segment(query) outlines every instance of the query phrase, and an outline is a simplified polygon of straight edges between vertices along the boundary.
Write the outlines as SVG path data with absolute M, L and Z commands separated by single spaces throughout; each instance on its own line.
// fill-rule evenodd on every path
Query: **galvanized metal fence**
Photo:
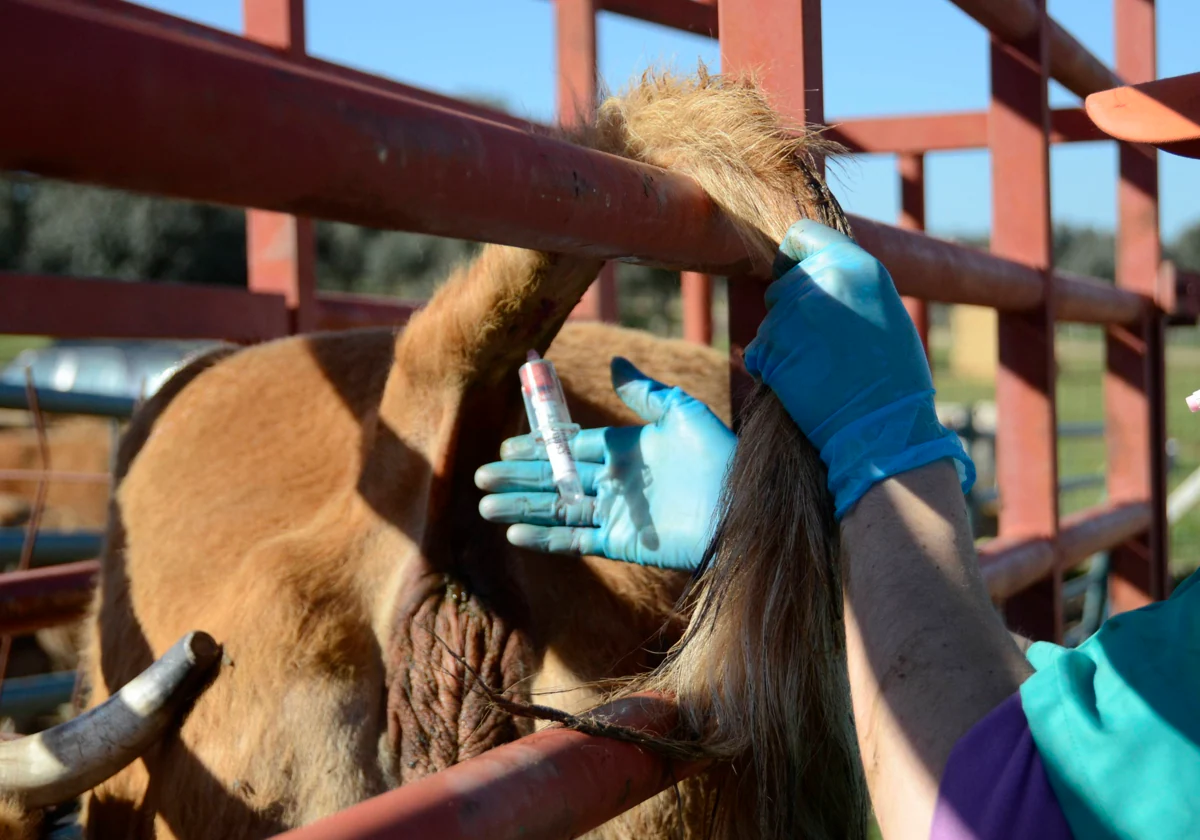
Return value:
M 306 330 L 404 322 L 416 304 L 316 292 L 312 217 L 689 269 L 682 279 L 686 336 L 711 340 L 712 275 L 728 276 L 731 346 L 737 357 L 762 319 L 764 278 L 747 276 L 741 243 L 698 187 L 684 177 L 655 171 L 658 192 L 648 200 L 640 187 L 646 167 L 569 146 L 524 121 L 307 56 L 302 0 L 245 0 L 245 37 L 238 37 L 118 0 L 4 0 L 0 5 L 0 77 L 21 82 L 0 86 L 0 111 L 10 116 L 0 137 L 0 168 L 248 208 L 249 288 L 237 290 L 14 274 L 0 275 L 0 332 L 68 336 L 220 338 L 249 343 Z M 1107 553 L 1112 610 L 1127 610 L 1167 595 L 1163 424 L 1163 330 L 1166 316 L 1194 319 L 1200 304 L 1197 279 L 1161 263 L 1156 156 L 1141 148 L 1120 144 L 1117 284 L 1058 272 L 1051 262 L 1049 144 L 1104 140 L 1079 108 L 1050 109 L 1046 92 L 1053 77 L 1076 95 L 1155 77 L 1154 0 L 1115 0 L 1116 69 L 1108 69 L 1046 14 L 1044 0 L 953 0 L 990 32 L 991 102 L 985 112 L 831 121 L 824 115 L 820 0 L 555 0 L 561 121 L 582 120 L 596 93 L 596 13 L 608 11 L 720 39 L 722 71 L 756 69 L 782 111 L 820 125 L 853 151 L 896 154 L 903 209 L 895 226 L 853 217 L 857 239 L 888 266 L 922 334 L 928 330 L 927 300 L 982 305 L 999 310 L 996 459 L 1000 498 L 998 536 L 979 550 L 984 577 L 1012 626 L 1038 639 L 1063 639 L 1063 573 L 1097 553 Z M 292 834 L 299 837 L 423 836 L 536 837 L 583 832 L 657 792 L 690 768 L 672 768 L 635 748 L 564 731 L 545 731 Z M 1056 320 L 1106 325 L 1107 502 L 1060 518 L 1054 351 Z M 980 252 L 924 236 L 924 159 L 927 154 L 966 148 L 990 149 L 993 191 L 992 253 Z M 96 564 L 84 561 L 0 577 L 0 630 L 19 633 L 72 617 L 90 588 Z M 577 310 L 577 317 L 613 319 L 617 310 L 613 273 L 607 268 Z M 665 713 L 628 712 L 627 718 L 665 722 Z M 573 172 L 595 187 L 578 195 Z M 534 172 L 542 189 L 524 188 Z

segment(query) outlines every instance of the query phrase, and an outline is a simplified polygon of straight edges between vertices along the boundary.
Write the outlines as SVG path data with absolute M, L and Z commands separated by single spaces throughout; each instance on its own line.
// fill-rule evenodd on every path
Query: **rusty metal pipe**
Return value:
M 1151 305 L 1150 300 L 1128 290 L 1097 279 L 1064 272 L 1055 272 L 1055 316 L 1058 321 L 1104 324 L 1126 324 L 1138 321 Z
M 282 296 L 248 292 L 244 289 L 197 285 L 132 283 L 114 280 L 0 272 L 0 333 L 113 338 L 218 338 L 236 341 L 254 341 L 278 337 L 287 334 L 288 314 Z M 8 7 L 0 4 L 0 43 L 8 36 L 3 29 Z M 42 107 L 59 112 L 56 118 L 70 122 L 69 108 L 50 108 L 49 103 Z M 73 168 L 69 151 L 60 162 L 61 168 Z M 136 169 L 136 158 L 121 165 L 116 157 L 110 163 Z M 76 132 L 80 146 L 87 146 L 87 133 Z M 8 160 L 0 163 L 0 169 L 23 167 Z M 11 85 L 0 90 L 0 99 L 4 99 Z M 64 307 L 63 300 L 71 300 L 72 306 Z M 0 138 L 0 148 L 7 142 Z
M 346 329 L 370 326 L 395 326 L 405 324 L 424 304 L 420 301 L 404 301 L 383 297 L 325 292 L 316 295 L 316 319 L 318 328 L 325 330 Z
M 715 38 L 719 35 L 718 13 L 715 2 L 709 3 L 692 0 L 654 0 L 650 2 L 643 0 L 598 0 L 597 9 L 679 30 Z
M 1023 591 L 1044 578 L 1054 569 L 1055 557 L 1054 548 L 1048 540 L 1040 538 L 1001 538 L 992 539 L 978 549 L 978 558 L 982 575 L 991 597 L 997 600 L 1004 600 Z
M 0 5 L 0 75 L 38 80 L 38 84 L 0 86 L 0 110 L 18 116 L 0 137 L 0 169 L 20 170 L 134 190 L 343 221 L 606 258 L 631 258 L 671 266 L 737 272 L 746 266 L 746 253 L 734 229 L 695 182 L 654 168 L 354 84 L 282 59 L 256 55 L 131 21 L 107 9 L 37 0 L 15 0 Z
M 1049 20 L 1049 33 L 1050 75 L 1069 90 L 1082 98 L 1100 90 L 1122 85 L 1120 78 L 1055 21 Z M 951 0 L 960 8 L 1001 40 L 1011 43 L 1019 42 L 1035 33 L 1040 24 L 1038 8 L 1032 0 Z
M 41 569 L 0 574 L 0 634 L 20 635 L 41 629 L 68 623 L 83 616 L 90 602 L 95 579 L 99 573 L 99 561 L 90 560 Z
M 858 242 L 887 266 L 901 294 L 922 299 L 993 307 L 1002 311 L 1026 311 L 1040 304 L 1043 294 L 1043 274 L 1034 268 L 981 251 L 852 215 L 851 222 Z M 1058 320 L 1094 323 L 1128 323 L 1139 319 L 1145 306 L 1142 296 L 1096 279 L 1056 272 L 1054 276 Z
M 280 836 L 289 840 L 379 840 L 402 837 L 448 840 L 530 840 L 577 837 L 700 770 L 701 764 L 673 765 L 637 746 L 553 727 L 496 748 L 447 769 Z M 623 700 L 606 707 L 611 721 L 662 734 L 674 725 L 674 706 L 662 698 L 645 696 Z
M 930 151 L 987 148 L 988 113 L 983 111 L 858 118 L 846 120 L 832 120 L 826 134 L 828 138 L 842 144 L 852 153 L 922 154 Z M 1081 108 L 1064 108 L 1051 111 L 1051 143 L 1093 142 L 1112 139 L 1096 127 Z
M 1097 553 L 1114 547 L 1145 531 L 1152 522 L 1151 503 L 1144 501 L 1122 503 L 1109 503 L 1092 507 L 1063 518 L 1058 539 L 1058 561 L 1065 572 Z
M 694 182 L 679 176 L 333 78 L 287 62 L 132 21 L 106 10 L 32 0 L 15 0 L 0 7 L 0 73 L 41 79 L 38 91 L 17 84 L 0 88 L 0 108 L 23 117 L 0 137 L 0 168 L 23 169 L 111 186 L 331 218 L 381 227 L 424 231 L 604 257 L 629 256 L 660 264 L 737 273 L 745 253 L 726 221 Z M 1042 292 L 1029 268 L 862 219 L 853 222 L 863 244 L 886 263 L 907 295 L 1015 310 L 1036 306 Z M 131 287 L 109 282 L 92 287 L 97 294 L 156 292 L 173 312 L 239 314 L 245 323 L 226 328 L 233 339 L 272 337 L 286 332 L 286 310 L 276 297 L 229 290 Z M 141 318 L 129 317 L 104 333 L 145 333 Z M 133 313 L 138 307 L 97 306 L 76 311 Z M 17 301 L 51 293 L 24 285 Z M 80 281 L 61 280 L 71 294 L 89 291 Z M 175 307 L 184 294 L 198 298 L 193 306 Z M 213 336 L 215 323 L 189 329 Z
M 862 246 L 883 262 L 891 274 L 900 294 L 929 300 L 989 306 L 1008 311 L 1021 311 L 1036 307 L 1043 298 L 1042 275 L 1033 269 L 979 250 L 935 239 L 920 233 L 909 231 L 852 215 L 850 219 L 855 237 Z

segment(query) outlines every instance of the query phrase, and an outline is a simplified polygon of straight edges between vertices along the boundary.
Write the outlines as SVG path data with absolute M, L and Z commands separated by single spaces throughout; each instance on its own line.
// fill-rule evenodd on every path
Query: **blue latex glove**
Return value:
M 942 426 L 935 415 L 933 381 L 920 339 L 885 267 L 842 233 L 806 219 L 791 226 L 781 246 L 781 254 L 796 262 L 766 290 L 768 314 L 745 353 L 746 368 L 774 390 L 801 430 L 819 450 L 829 472 L 828 485 L 834 496 L 839 520 L 877 481 L 946 458 L 955 459 L 964 493 L 974 483 L 975 469 L 956 435 Z
M 694 570 L 699 564 L 710 536 L 725 474 L 737 440 L 730 429 L 703 404 L 676 387 L 669 387 L 645 376 L 627 360 L 618 357 L 612 361 L 612 381 L 619 398 L 649 425 L 581 430 L 569 443 L 586 496 L 578 504 L 566 504 L 556 492 L 545 448 L 528 435 L 507 439 L 501 446 L 501 461 L 485 465 L 476 472 L 476 486 L 490 493 L 480 500 L 479 513 L 490 522 L 513 523 L 506 535 L 512 545 L 544 552 L 586 554 L 671 569 Z

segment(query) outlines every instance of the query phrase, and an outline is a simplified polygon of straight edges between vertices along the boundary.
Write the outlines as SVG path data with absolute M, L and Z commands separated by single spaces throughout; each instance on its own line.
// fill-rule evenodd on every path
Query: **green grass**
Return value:
M 1104 418 L 1104 350 L 1099 331 L 1072 328 L 1070 335 L 1059 335 L 1056 345 L 1059 368 L 1057 387 L 1058 422 L 1101 422 Z M 1166 400 L 1168 437 L 1177 440 L 1178 454 L 1168 480 L 1168 490 L 1172 489 L 1200 465 L 1200 419 L 1187 409 L 1184 397 L 1200 387 L 1200 347 L 1171 341 L 1167 348 Z M 950 372 L 944 338 L 939 342 L 936 336 L 933 342 L 933 365 L 939 401 L 966 402 L 994 399 L 994 384 L 957 378 Z M 1104 438 L 1060 438 L 1058 450 L 1060 478 L 1103 472 L 1107 461 Z M 1174 574 L 1186 574 L 1200 565 L 1200 508 L 1180 520 L 1171 530 L 1171 560 Z M 1061 500 L 1061 514 L 1066 515 L 1104 501 L 1103 487 L 1066 493 Z
M 50 339 L 44 337 L 16 335 L 0 335 L 0 367 L 5 366 L 23 350 L 27 348 L 43 346 L 49 343 Z

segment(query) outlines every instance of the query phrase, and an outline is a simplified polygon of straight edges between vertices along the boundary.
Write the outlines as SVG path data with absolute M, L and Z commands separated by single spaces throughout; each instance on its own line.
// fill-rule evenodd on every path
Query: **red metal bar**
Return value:
M 1038 538 L 1007 538 L 1001 537 L 989 541 L 978 549 L 978 557 L 983 578 L 993 599 L 1003 601 L 1036 585 L 1050 574 L 1055 566 L 1055 551 L 1049 540 Z
M 1063 518 L 1058 541 L 1058 562 L 1064 571 L 1072 568 L 1097 553 L 1116 547 L 1143 532 L 1150 526 L 1152 519 L 1152 506 L 1150 502 L 1143 501 L 1111 502 L 1084 510 Z
M 99 562 L 95 560 L 85 561 L 25 571 L 0 574 L 0 634 L 22 635 L 45 628 L 69 623 L 82 617 L 88 608 L 96 577 L 99 573 Z
M 852 215 L 850 219 L 858 242 L 887 266 L 901 294 L 926 300 L 987 306 L 1010 312 L 1028 311 L 1042 304 L 1044 274 L 1037 269 L 981 251 Z M 1134 321 L 1138 318 L 1144 306 L 1144 299 L 1135 293 L 1117 288 L 1106 282 L 1064 273 L 1055 273 L 1054 285 L 1056 299 L 1065 311 L 1063 320 L 1097 323 Z
M 1027 266 L 975 249 L 938 240 L 928 236 L 858 217 L 851 217 L 853 232 L 859 243 L 886 265 L 901 294 L 924 299 L 995 307 L 1005 311 L 1024 311 L 1039 306 L 1044 294 L 1042 273 Z
M 984 111 L 854 119 L 842 121 L 833 120 L 826 136 L 846 146 L 850 152 L 872 153 L 919 154 L 932 151 L 986 148 L 988 144 L 988 113 Z M 1051 111 L 1051 143 L 1064 143 L 1112 140 L 1093 124 L 1081 108 L 1068 108 Z
M 22 115 L 0 134 L 0 169 L 24 170 L 129 189 L 328 218 L 372 226 L 479 239 L 551 251 L 571 251 L 599 257 L 653 258 L 662 265 L 728 272 L 745 266 L 745 253 L 735 232 L 695 182 L 657 169 L 343 82 L 285 61 L 252 56 L 158 27 L 142 26 L 99 8 L 52 4 L 49 0 L 14 0 L 0 4 L 0 73 L 12 78 L 38 78 L 38 85 L 0 85 L 0 111 Z
M 386 838 L 437 838 L 441 840 L 527 840 L 578 837 L 703 768 L 696 764 L 674 766 L 640 747 L 556 727 L 550 728 L 486 752 L 440 772 L 353 806 L 331 817 L 280 835 L 288 840 L 379 840 Z M 611 721 L 654 732 L 667 732 L 675 719 L 672 704 L 657 698 L 633 698 L 610 705 Z
M 390 298 L 328 292 L 316 295 L 316 328 L 324 330 L 335 330 L 377 326 L 398 326 L 406 323 L 423 304 L 419 302 L 394 300 Z
M 0 6 L 0 73 L 41 79 L 38 91 L 19 85 L 0 86 L 0 109 L 23 116 L 0 134 L 0 168 L 32 171 L 124 188 L 336 219 L 373 226 L 477 238 L 544 250 L 580 252 L 602 257 L 631 256 L 670 267 L 735 274 L 745 262 L 740 240 L 696 184 L 679 176 L 345 82 L 276 59 L 250 54 L 94 8 L 50 5 L 49 0 L 13 0 Z M 1036 274 L 1020 266 L 863 219 L 851 219 L 861 242 L 887 264 L 906 294 L 1017 309 L 1036 305 L 1042 295 Z M 749 305 L 761 308 L 761 290 L 747 290 Z M 760 318 L 745 318 L 751 335 Z
M 703 273 L 686 271 L 681 273 L 681 292 L 683 316 L 683 331 L 685 340 L 707 345 L 711 344 L 713 333 L 712 302 L 712 276 Z
M 1152 305 L 1152 299 L 1127 290 L 1116 288 L 1110 283 L 1057 270 L 1054 275 L 1056 316 L 1058 321 L 1105 324 L 1129 324 L 1139 322 L 1143 315 Z
M 598 96 L 597 76 L 596 0 L 554 0 L 555 13 L 558 91 L 558 120 L 561 125 L 572 126 L 589 123 L 593 118 Z M 611 264 L 606 264 L 570 315 L 576 319 L 615 322 L 619 319 L 615 270 Z
M 1151 518 L 1151 504 L 1145 500 L 1121 503 L 1108 503 L 1081 511 L 1063 519 L 1056 544 L 1039 537 L 1001 537 L 985 543 L 978 551 L 980 568 L 989 592 L 994 599 L 1002 601 L 1029 591 L 1049 579 L 1057 565 L 1061 572 L 1070 569 L 1097 553 L 1112 548 L 1147 527 Z
M 988 123 L 992 159 L 993 215 L 992 251 L 1002 256 L 1023 262 L 1042 274 L 1045 292 L 1041 306 L 1026 313 L 1001 313 L 998 326 L 1000 367 L 997 374 L 996 395 L 1001 420 L 996 431 L 997 479 L 1002 502 L 999 519 L 1001 537 L 1054 539 L 1058 524 L 1058 499 L 1055 398 L 1054 295 L 1049 173 L 1048 20 L 1044 14 L 1044 0 L 1038 0 L 1040 27 L 1008 45 L 993 37 L 991 44 L 992 99 Z M 1062 640 L 1061 570 L 1056 563 L 1050 575 L 1005 603 L 1009 624 L 1033 639 Z
M 718 15 L 715 2 L 708 3 L 689 0 L 598 0 L 597 7 L 602 10 L 683 31 L 713 37 L 718 37 Z
M 247 229 L 248 286 L 252 291 L 282 294 L 290 311 L 293 331 L 306 332 L 315 328 L 315 232 L 312 220 L 263 210 L 247 210 Z M 243 0 L 244 25 L 247 38 L 269 45 L 293 57 L 305 54 L 304 0 Z
M 722 2 L 718 7 L 722 72 L 755 71 L 782 114 L 798 122 L 818 124 L 824 122 L 821 10 L 820 0 L 741 0 L 737 2 Z M 753 339 L 766 312 L 764 299 L 765 283 L 762 279 L 732 275 L 730 279 L 728 297 L 730 350 L 734 359 L 739 361 L 746 345 Z M 748 379 L 735 364 L 730 387 L 735 411 L 746 391 Z M 779 33 L 786 33 L 787 49 L 780 49 Z
M 249 55 L 285 57 L 295 64 L 356 84 L 387 93 L 524 129 L 540 129 L 544 127 L 525 119 L 521 119 L 489 107 L 472 103 L 402 84 L 385 78 L 319 59 L 300 52 L 281 49 L 169 14 L 126 0 L 87 0 L 93 5 L 105 7 L 127 19 L 203 39 L 236 52 L 242 51 Z
M 1162 314 L 1155 308 L 1139 327 L 1111 327 L 1106 334 L 1107 364 L 1105 378 L 1106 428 L 1108 447 L 1108 497 L 1116 502 L 1150 498 L 1153 515 L 1148 528 L 1112 553 L 1111 608 L 1114 613 L 1142 606 L 1152 600 L 1165 597 L 1169 590 L 1167 526 L 1165 516 L 1165 441 Z M 1158 217 L 1158 175 L 1156 154 L 1137 147 L 1119 144 L 1119 164 L 1117 254 L 1117 285 L 1154 299 L 1157 295 L 1161 256 Z M 1117 0 L 1114 4 L 1117 64 L 1121 74 L 1135 83 L 1155 78 L 1155 10 L 1152 0 Z
M 925 193 L 924 156 L 919 154 L 904 154 L 897 157 L 898 172 L 900 179 L 900 211 L 898 226 L 902 229 L 918 232 L 923 232 L 925 228 Z M 928 304 L 926 300 L 905 296 L 904 303 L 921 339 L 927 358 L 929 358 L 929 321 Z
M 70 337 L 222 339 L 240 342 L 253 342 L 279 337 L 288 333 L 288 314 L 281 296 L 211 286 L 129 282 L 0 272 L 0 333 Z
M 1071 35 L 1051 19 L 1046 30 L 1049 59 L 1049 75 L 1078 96 L 1083 97 L 1100 90 L 1118 86 L 1121 82 L 1117 75 L 1096 58 Z M 1025 40 L 1038 34 L 1041 29 L 1041 0 L 952 0 L 955 4 L 1004 42 L 1020 45 Z

